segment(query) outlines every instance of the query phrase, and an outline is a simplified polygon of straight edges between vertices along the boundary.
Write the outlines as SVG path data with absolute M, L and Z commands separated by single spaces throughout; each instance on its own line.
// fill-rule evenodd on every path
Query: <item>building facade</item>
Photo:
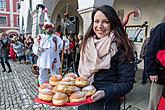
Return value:
M 0 32 L 3 31 L 5 31 L 7 34 L 12 35 L 19 35 L 19 0 L 0 0 Z
M 49 12 L 48 12 L 52 23 L 54 23 L 56 27 L 56 31 L 60 31 L 64 32 L 67 26 L 66 19 L 67 21 L 65 14 L 70 15 L 68 16 L 75 17 L 75 16 L 79 19 L 75 21 L 78 22 L 78 30 L 77 34 L 79 33 L 84 34 L 88 28 L 90 24 L 91 20 L 91 14 L 93 9 L 98 6 L 105 5 L 109 5 L 113 7 L 117 12 L 122 21 L 128 20 L 128 22 L 125 27 L 129 38 L 134 41 L 134 48 L 137 52 L 139 54 L 141 47 L 143 42 L 146 37 L 149 37 L 150 30 L 158 24 L 162 22 L 164 22 L 165 18 L 164 9 L 165 11 L 165 1 L 163 0 L 23 0 L 25 1 L 21 1 L 20 16 L 20 32 L 28 33 L 29 31 L 32 35 L 32 37 L 34 37 L 39 33 L 40 33 L 43 25 L 44 19 L 42 10 L 43 6 L 48 8 Z M 129 14 L 132 12 L 136 12 L 136 14 Z M 73 27 L 72 29 L 67 32 L 72 32 Z M 140 68 L 144 66 L 138 65 L 140 66 Z M 39 6 L 38 8 L 36 7 Z

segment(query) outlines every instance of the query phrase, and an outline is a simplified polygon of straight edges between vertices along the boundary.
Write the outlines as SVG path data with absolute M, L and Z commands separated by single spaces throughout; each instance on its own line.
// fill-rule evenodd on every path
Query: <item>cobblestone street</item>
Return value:
M 1 66 L 0 69 L 0 106 L 0 110 L 53 110 L 72 110 L 72 108 L 63 108 L 51 107 L 46 105 L 38 104 L 33 102 L 33 99 L 37 96 L 38 92 L 37 93 L 38 88 L 36 82 L 35 83 L 36 79 L 35 77 L 31 72 L 31 65 L 21 64 L 20 64 L 17 62 L 11 62 L 12 70 L 14 70 L 10 73 L 4 72 L 3 74 Z

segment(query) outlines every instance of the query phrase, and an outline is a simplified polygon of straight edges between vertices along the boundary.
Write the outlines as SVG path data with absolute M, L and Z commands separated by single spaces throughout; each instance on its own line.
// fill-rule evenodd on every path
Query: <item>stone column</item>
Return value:
M 38 18 L 37 13 L 38 13 L 36 9 L 35 12 L 34 10 L 31 14 L 33 22 L 32 20 L 32 37 L 35 38 L 38 33 L 38 27 L 37 29 L 38 25 Z
M 78 0 L 78 5 L 79 9 L 78 7 L 78 12 L 81 16 L 83 20 L 83 34 L 85 34 L 90 25 L 91 21 L 91 15 L 94 8 L 94 7 L 98 7 L 104 5 L 108 5 L 113 6 L 114 0 Z

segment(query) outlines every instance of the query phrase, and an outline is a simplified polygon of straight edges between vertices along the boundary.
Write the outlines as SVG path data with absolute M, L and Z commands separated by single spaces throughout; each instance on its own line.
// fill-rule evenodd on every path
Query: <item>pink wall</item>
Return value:
M 10 2 L 9 1 L 11 0 L 6 0 L 6 11 L 9 12 L 10 10 Z
M 17 12 L 17 4 L 19 0 L 13 0 L 13 12 Z M 6 0 L 6 7 L 5 11 L 8 12 L 10 12 L 10 0 Z M 0 10 L 4 11 L 4 9 L 0 9 Z
M 18 0 L 13 0 L 13 12 L 17 12 L 17 6 Z
M 4 10 L 5 9 L 1 9 L 2 11 L 2 13 L 0 13 L 0 16 L 3 16 L 7 18 L 7 25 L 2 27 L 5 27 L 3 28 L 0 27 L 0 29 L 5 31 L 10 30 L 11 25 L 10 20 L 10 14 L 6 14 L 6 12 L 10 12 L 11 8 L 10 10 L 10 4 L 11 0 L 5 0 L 6 2 L 6 9 Z M 12 13 L 14 14 L 13 17 L 14 27 L 18 27 L 17 24 L 17 17 L 20 15 L 18 14 L 20 13 L 16 14 Z M 12 8 L 13 12 L 16 12 L 17 13 L 17 5 L 16 7 L 17 1 L 20 1 L 18 0 L 12 0 L 13 2 L 13 10 Z M 3 11 L 7 11 L 5 12 L 3 14 Z M 14 33 L 16 32 L 12 32 L 10 34 Z M 16 30 L 18 30 L 17 28 Z
M 20 15 L 14 15 L 14 27 L 18 27 L 17 22 L 18 22 L 17 19 L 19 16 Z

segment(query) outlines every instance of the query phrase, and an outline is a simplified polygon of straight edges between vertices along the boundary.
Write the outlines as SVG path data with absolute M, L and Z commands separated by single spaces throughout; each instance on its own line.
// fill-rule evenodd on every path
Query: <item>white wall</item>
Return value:
M 78 0 L 78 5 L 79 3 L 78 7 L 79 5 L 78 9 L 80 10 L 83 10 L 87 8 L 95 6 L 94 5 L 94 0 Z
M 32 10 L 34 11 L 35 10 L 37 5 L 39 4 L 43 4 L 43 0 L 37 0 L 32 0 Z M 48 1 L 46 0 L 44 0 L 44 1 Z M 26 0 L 24 0 L 24 1 L 25 1 Z M 29 0 L 27 0 L 27 1 L 28 1 Z
M 114 2 L 114 6 L 113 6 L 116 10 L 123 9 L 124 9 L 124 19 L 128 13 L 135 8 L 138 7 L 140 8 L 142 13 L 142 17 L 141 20 L 140 20 L 136 22 L 134 21 L 132 16 L 131 15 L 129 21 L 127 25 L 140 25 L 144 23 L 146 21 L 148 21 L 148 28 L 147 37 L 149 36 L 150 30 L 150 29 L 154 27 L 158 24 L 161 23 L 162 20 L 165 15 L 164 11 L 165 9 L 165 1 L 163 0 L 115 0 Z M 142 44 L 143 43 L 135 43 L 135 50 L 137 50 L 138 54 L 139 55 Z M 140 67 L 138 68 L 143 68 L 143 63 L 142 63 L 138 65 Z
M 78 1 L 76 0 L 59 0 L 59 1 L 54 3 L 54 6 L 52 5 L 53 8 L 51 8 L 53 12 L 51 17 L 51 21 L 54 23 L 56 23 L 57 16 L 58 16 L 59 14 L 62 19 L 66 18 L 64 16 L 64 12 L 65 12 L 67 8 L 67 3 L 68 5 L 68 10 L 69 16 L 77 16 L 79 20 L 79 32 L 82 33 L 83 33 L 83 21 L 81 17 L 78 13 L 77 11 L 78 7 Z M 51 15 L 51 12 L 50 13 Z
M 27 32 L 28 21 L 29 9 L 29 0 L 23 0 L 25 1 L 21 1 L 20 7 L 21 5 L 20 10 L 20 18 L 19 23 L 20 21 L 19 25 L 20 23 L 20 31 L 22 31 L 24 30 L 26 34 Z M 23 24 L 22 21 L 22 16 L 24 19 L 24 26 L 22 30 L 22 24 Z M 22 33 L 23 32 L 21 32 L 21 33 Z
M 49 12 L 50 17 L 51 16 L 54 10 L 52 9 L 54 9 L 56 5 L 54 5 L 60 1 L 58 0 L 44 0 L 43 2 L 44 6 L 48 8 Z M 64 4 L 65 4 L 65 3 L 64 2 Z
M 150 30 L 150 29 L 154 27 L 159 23 L 160 23 L 165 15 L 164 11 L 165 9 L 165 1 L 163 0 L 115 0 L 114 5 L 113 7 L 117 10 L 122 9 L 124 9 L 125 16 L 126 18 L 126 14 L 127 14 L 132 10 L 137 7 L 139 7 L 141 9 L 142 13 L 142 19 L 140 21 L 136 22 L 133 21 L 132 17 L 130 17 L 130 19 L 127 25 L 140 25 L 144 23 L 146 21 L 148 21 L 148 27 L 149 25 L 148 34 Z

